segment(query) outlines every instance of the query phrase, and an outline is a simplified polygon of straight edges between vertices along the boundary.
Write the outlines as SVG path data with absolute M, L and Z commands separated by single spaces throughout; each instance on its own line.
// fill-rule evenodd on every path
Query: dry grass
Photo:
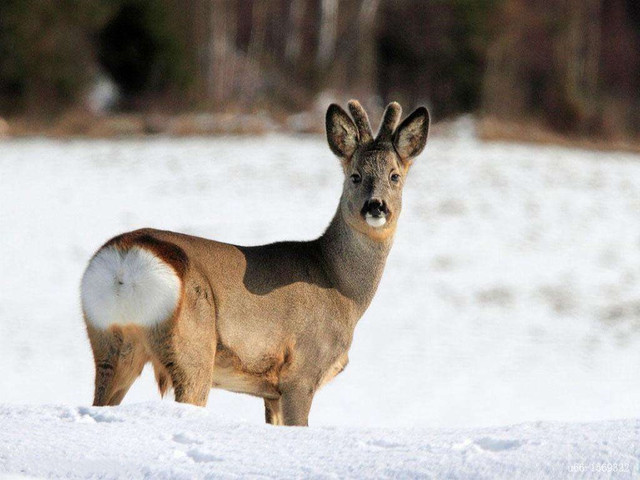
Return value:
M 17 118 L 6 122 L 5 136 L 23 137 L 28 136 L 44 136 L 60 138 L 76 137 L 103 138 L 135 137 L 158 134 L 173 136 L 242 135 L 258 135 L 282 129 L 281 123 L 263 115 L 247 115 L 196 113 L 183 114 L 175 116 L 160 114 L 118 114 L 99 116 L 83 111 L 75 111 L 66 113 L 52 120 L 25 118 Z
M 155 114 L 125 114 L 95 115 L 85 111 L 69 111 L 52 120 L 37 119 L 24 117 L 7 120 L 0 118 L 0 138 L 5 137 L 45 136 L 59 138 L 83 137 L 92 138 L 106 138 L 137 137 L 157 134 L 180 137 L 191 136 L 240 135 L 261 135 L 271 132 L 283 132 L 324 134 L 323 116 L 313 111 L 290 115 L 282 114 L 271 116 L 263 114 L 207 113 L 186 113 L 177 115 Z M 588 138 L 557 133 L 536 122 L 508 122 L 489 117 L 484 117 L 475 122 L 477 137 L 485 141 L 523 142 L 602 150 L 640 152 L 640 140 Z M 454 122 L 443 121 L 432 126 L 431 135 L 448 136 Z
M 640 152 L 640 139 L 610 139 L 564 135 L 553 131 L 536 122 L 507 122 L 491 117 L 484 117 L 477 122 L 476 131 L 479 138 L 485 141 L 496 141 L 519 142 L 565 146 L 596 150 Z

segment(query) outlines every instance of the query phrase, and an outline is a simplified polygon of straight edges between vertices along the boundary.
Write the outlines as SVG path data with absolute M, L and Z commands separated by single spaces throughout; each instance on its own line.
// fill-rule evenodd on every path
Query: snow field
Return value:
M 321 137 L 273 136 L 258 138 L 169 139 L 105 141 L 11 140 L 0 143 L 0 344 L 4 371 L 0 378 L 0 472 L 49 477 L 98 476 L 127 455 L 133 477 L 205 477 L 216 472 L 228 477 L 268 469 L 293 476 L 424 476 L 470 478 L 560 477 L 575 461 L 638 463 L 638 428 L 636 418 L 640 418 L 640 155 L 521 145 L 479 143 L 472 138 L 432 138 L 409 174 L 399 229 L 378 294 L 356 330 L 348 368 L 317 395 L 310 415 L 311 430 L 278 431 L 264 425 L 261 400 L 213 390 L 208 407 L 200 412 L 159 399 L 150 369 L 146 370 L 117 410 L 92 410 L 93 364 L 80 313 L 79 282 L 87 261 L 100 245 L 117 233 L 145 226 L 174 230 L 240 244 L 258 244 L 287 239 L 309 239 L 321 234 L 335 211 L 341 187 L 341 170 Z M 251 462 L 240 454 L 266 438 L 275 455 L 264 450 Z M 202 462 L 188 456 L 192 448 L 201 450 L 222 462 Z M 203 441 L 187 447 L 172 438 L 185 433 Z M 376 451 L 367 442 L 371 439 L 401 445 Z M 491 450 L 504 439 L 519 447 Z M 97 421 L 99 415 L 114 416 L 122 421 Z

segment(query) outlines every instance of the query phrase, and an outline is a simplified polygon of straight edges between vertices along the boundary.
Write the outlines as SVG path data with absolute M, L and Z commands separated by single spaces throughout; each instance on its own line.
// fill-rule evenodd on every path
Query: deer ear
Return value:
M 354 123 L 343 109 L 339 106 L 335 104 L 331 104 L 327 110 L 326 119 L 326 129 L 328 144 L 334 154 L 343 159 L 348 159 L 354 152 L 358 145 L 358 132 Z
M 428 110 L 424 107 L 419 107 L 401 123 L 394 134 L 393 141 L 394 146 L 397 152 L 403 161 L 407 161 L 421 153 L 425 146 L 427 141 L 430 120 Z

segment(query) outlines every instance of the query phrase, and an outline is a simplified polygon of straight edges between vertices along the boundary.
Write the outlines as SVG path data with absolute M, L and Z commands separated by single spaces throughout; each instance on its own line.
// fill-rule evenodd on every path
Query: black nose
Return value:
M 385 203 L 379 199 L 373 198 L 368 200 L 365 204 L 365 213 L 369 213 L 375 217 L 379 217 L 387 213 L 387 209 Z

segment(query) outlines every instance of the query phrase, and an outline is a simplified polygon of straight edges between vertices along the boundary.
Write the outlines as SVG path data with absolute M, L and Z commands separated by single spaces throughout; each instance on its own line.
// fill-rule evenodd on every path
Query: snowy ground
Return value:
M 353 478 L 390 479 L 433 478 L 443 479 L 590 478 L 638 478 L 637 460 L 640 456 L 640 421 L 612 421 L 595 424 L 533 423 L 497 428 L 455 429 L 379 429 L 348 427 L 282 428 L 233 422 L 210 410 L 172 403 L 141 404 L 111 408 L 74 407 L 66 406 L 28 407 L 0 406 L 0 417 L 3 427 L 0 433 L 0 464 L 6 471 L 44 478 L 135 478 L 182 479 L 207 478 L 297 478 L 338 479 Z
M 552 474 L 562 475 L 569 463 L 613 461 L 619 453 L 632 467 L 640 462 L 638 421 L 632 420 L 589 424 L 537 423 L 485 430 L 472 428 L 541 421 L 594 422 L 640 416 L 640 155 L 475 142 L 472 138 L 433 138 L 410 173 L 399 230 L 379 292 L 357 329 L 348 369 L 315 397 L 309 433 L 279 432 L 264 426 L 262 401 L 215 390 L 204 413 L 159 401 L 150 370 L 135 384 L 120 410 L 102 414 L 85 409 L 92 397 L 93 365 L 79 310 L 78 283 L 86 262 L 97 247 L 116 233 L 148 225 L 244 244 L 256 244 L 285 239 L 310 239 L 320 234 L 335 210 L 341 183 L 339 166 L 321 138 L 271 136 L 260 138 L 172 139 L 93 141 L 13 140 L 0 143 L 0 283 L 0 471 L 40 476 L 62 476 L 65 463 L 49 464 L 50 455 L 71 455 L 85 448 L 101 461 L 76 474 L 82 476 L 116 460 L 108 452 L 126 454 L 149 435 L 149 450 L 130 460 L 137 475 L 159 475 L 159 458 L 165 454 L 165 477 L 204 475 L 217 470 L 207 462 L 186 463 L 190 446 L 170 445 L 182 430 L 198 437 L 197 447 L 217 458 L 214 445 L 225 445 L 219 471 L 225 474 L 259 472 L 262 459 L 232 463 L 241 457 L 234 449 L 271 443 L 281 461 L 296 465 L 291 475 L 335 474 L 340 476 L 413 474 L 470 477 L 496 471 L 508 476 L 505 465 L 516 461 L 522 474 L 532 476 L 548 454 Z M 512 438 L 519 448 L 482 448 L 477 439 Z M 385 440 L 400 447 L 376 451 L 367 443 Z M 100 422 L 99 415 L 116 416 L 120 421 Z M 314 441 L 327 446 L 313 454 Z M 101 439 L 98 446 L 87 445 L 91 438 Z M 118 433 L 131 441 L 118 444 Z M 346 452 L 342 462 L 334 449 Z

